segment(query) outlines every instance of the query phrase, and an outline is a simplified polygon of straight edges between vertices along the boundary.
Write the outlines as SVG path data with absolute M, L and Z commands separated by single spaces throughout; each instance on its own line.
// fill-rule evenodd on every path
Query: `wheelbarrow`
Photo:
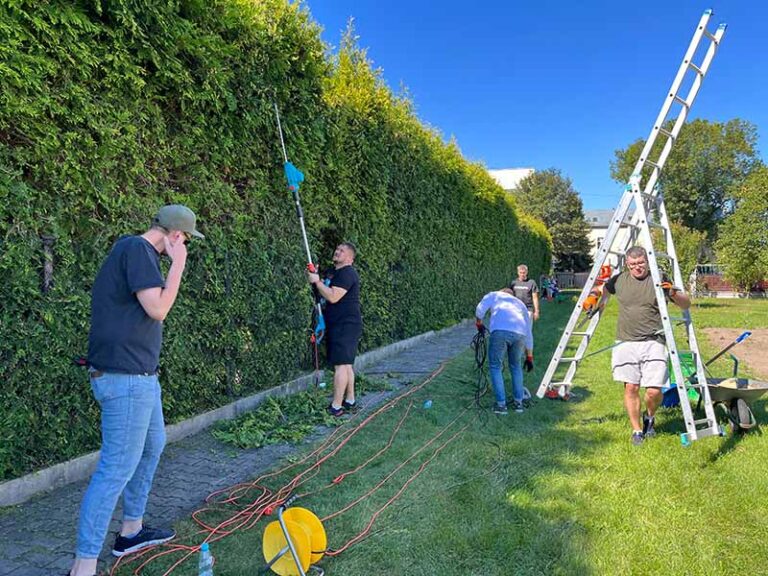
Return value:
M 768 382 L 738 377 L 738 359 L 733 354 L 729 354 L 733 364 L 732 376 L 728 378 L 707 378 L 708 387 L 713 405 L 724 413 L 728 420 L 731 431 L 735 433 L 745 432 L 755 427 L 757 423 L 749 404 L 759 399 L 768 391 Z M 696 374 L 695 362 L 692 355 L 684 353 L 680 355 L 683 374 L 688 381 L 694 381 Z M 663 406 L 673 406 L 678 403 L 677 390 L 673 385 L 664 392 Z M 745 332 L 706 363 L 705 368 L 733 347 L 750 336 L 751 332 Z M 702 397 L 695 389 L 691 388 L 687 391 L 690 400 L 698 400 L 696 410 L 701 409 Z
M 756 426 L 756 421 L 749 404 L 759 399 L 768 391 L 768 382 L 744 378 L 731 377 L 723 379 L 717 378 L 707 380 L 711 399 L 715 407 L 721 409 L 728 418 L 731 431 L 735 433 L 747 431 Z

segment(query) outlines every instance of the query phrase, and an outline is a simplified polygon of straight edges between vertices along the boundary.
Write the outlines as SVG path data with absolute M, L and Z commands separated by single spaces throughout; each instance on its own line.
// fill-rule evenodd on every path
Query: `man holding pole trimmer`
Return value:
M 325 335 L 328 364 L 334 367 L 334 382 L 333 399 L 327 410 L 330 414 L 337 417 L 356 409 L 354 362 L 362 332 L 362 320 L 360 308 L 360 282 L 358 274 L 353 265 L 357 250 L 352 242 L 343 242 L 336 247 L 333 257 L 334 268 L 328 286 L 323 282 L 317 273 L 307 272 L 309 282 L 326 302 L 325 311 L 325 319 L 327 326 Z
M 668 375 L 667 362 L 668 355 L 663 334 L 663 328 L 652 277 L 649 269 L 646 250 L 639 246 L 634 246 L 626 251 L 626 270 L 608 280 L 599 305 L 602 310 L 612 293 L 617 296 L 619 304 L 619 316 L 617 324 L 617 340 L 622 343 L 614 347 L 612 354 L 612 367 L 613 379 L 624 383 L 624 403 L 632 428 L 632 445 L 640 445 L 646 437 L 655 436 L 654 416 L 663 396 L 662 391 Z M 667 278 L 662 278 L 662 286 L 668 299 L 682 309 L 690 308 L 690 299 L 678 288 L 673 287 Z M 645 389 L 645 413 L 641 415 L 640 387 Z

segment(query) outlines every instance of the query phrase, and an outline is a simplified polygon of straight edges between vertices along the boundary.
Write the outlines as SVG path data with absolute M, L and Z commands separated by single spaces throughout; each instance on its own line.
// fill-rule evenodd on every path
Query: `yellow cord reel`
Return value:
M 308 509 L 296 507 L 278 511 L 278 520 L 268 524 L 263 534 L 263 555 L 270 569 L 280 576 L 300 576 L 305 575 L 310 565 L 321 559 L 327 547 L 327 537 L 323 526 L 319 518 Z M 300 566 L 298 566 L 291 551 L 292 546 Z M 290 542 L 286 538 L 286 532 Z

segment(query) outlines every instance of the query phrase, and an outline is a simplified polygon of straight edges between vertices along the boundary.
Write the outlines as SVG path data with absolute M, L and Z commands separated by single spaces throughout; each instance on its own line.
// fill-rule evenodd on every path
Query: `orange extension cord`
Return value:
M 426 386 L 444 370 L 444 363 L 422 382 L 373 411 L 353 427 L 341 427 L 334 430 L 320 446 L 299 460 L 271 473 L 264 474 L 252 482 L 243 483 L 211 493 L 206 499 L 207 506 L 193 513 L 192 518 L 202 529 L 195 534 L 205 534 L 204 542 L 215 542 L 239 530 L 251 529 L 266 515 L 270 515 L 300 487 L 318 474 L 321 466 L 334 456 L 361 430 L 376 418 Z M 110 574 L 114 574 L 120 564 L 142 561 L 133 571 L 137 576 L 151 562 L 171 554 L 183 553 L 181 557 L 169 567 L 163 576 L 168 576 L 180 565 L 199 552 L 200 545 L 187 545 L 171 543 L 146 549 L 136 554 L 122 557 L 113 565 Z M 465 431 L 469 424 L 465 425 L 437 446 L 431 454 L 386 503 L 374 513 L 362 531 L 338 548 L 325 550 L 325 554 L 332 557 L 337 556 L 367 537 L 380 514 L 389 507 L 441 452 Z M 428 441 L 367 492 L 339 510 L 323 518 L 323 523 L 346 512 L 378 490 L 393 476 L 419 454 L 437 442 L 470 409 L 470 405 Z M 319 493 L 338 485 L 347 477 L 360 471 L 390 448 L 412 409 L 413 403 L 412 397 L 404 413 L 395 426 L 386 445 L 356 467 L 337 476 L 328 484 L 315 490 L 297 494 L 300 498 Z M 232 516 L 214 526 L 204 521 L 202 517 L 206 512 L 218 511 L 217 505 L 236 506 L 253 491 L 258 491 L 260 496 L 246 504 Z M 281 475 L 291 469 L 309 462 L 308 467 L 296 475 L 286 484 L 274 492 L 262 484 L 264 480 Z

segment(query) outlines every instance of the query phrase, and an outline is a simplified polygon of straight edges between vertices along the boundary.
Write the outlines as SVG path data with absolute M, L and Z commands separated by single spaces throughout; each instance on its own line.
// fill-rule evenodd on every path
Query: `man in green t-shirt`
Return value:
M 613 348 L 612 359 L 613 379 L 624 383 L 624 403 L 632 428 L 632 443 L 639 446 L 645 438 L 655 435 L 654 416 L 663 396 L 662 391 L 668 375 L 667 364 L 668 353 L 664 342 L 663 329 L 653 281 L 648 265 L 646 249 L 635 245 L 626 252 L 626 270 L 608 280 L 599 307 L 604 307 L 611 294 L 616 294 L 619 304 L 619 314 L 616 339 L 621 343 Z M 669 287 L 664 289 L 668 299 L 684 310 L 690 306 L 690 299 L 682 291 L 671 286 L 666 278 L 661 278 Z M 641 416 L 640 388 L 645 388 L 645 399 L 646 413 Z

